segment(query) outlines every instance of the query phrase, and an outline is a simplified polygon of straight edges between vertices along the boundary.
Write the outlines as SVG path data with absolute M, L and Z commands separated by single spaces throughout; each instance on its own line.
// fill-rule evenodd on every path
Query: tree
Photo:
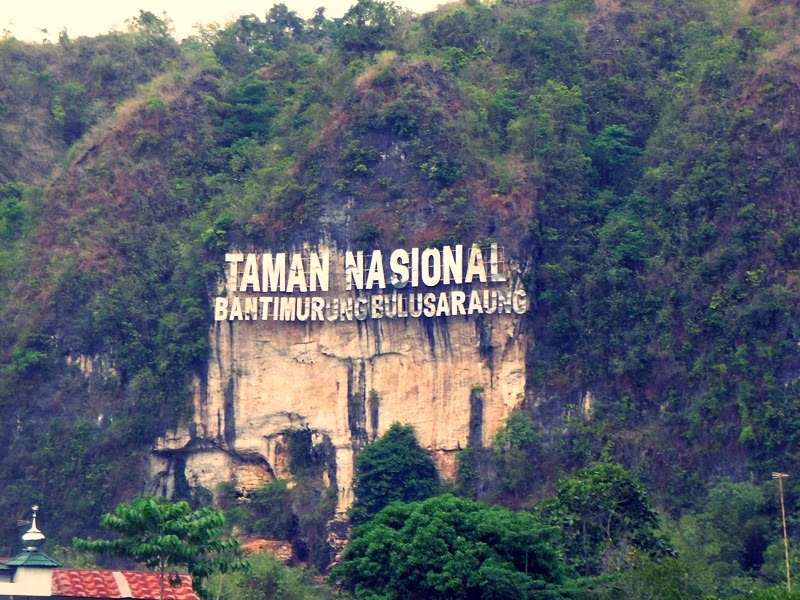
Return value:
M 504 427 L 494 436 L 492 444 L 493 458 L 503 490 L 513 496 L 523 497 L 530 492 L 534 482 L 534 474 L 537 464 L 537 456 L 541 455 L 541 446 L 539 436 L 534 429 L 533 420 L 529 413 L 522 410 L 513 410 L 504 423 Z
M 391 2 L 385 2 L 378 0 L 358 0 L 336 23 L 335 37 L 343 49 L 358 53 L 376 52 L 392 47 L 400 21 L 401 10 Z
M 356 524 L 364 523 L 392 501 L 410 502 L 427 499 L 437 493 L 439 488 L 438 475 L 435 464 L 418 443 L 412 426 L 394 423 L 381 438 L 362 449 L 356 457 L 354 487 L 356 498 L 350 512 L 351 521 Z
M 278 49 L 284 49 L 292 39 L 297 39 L 302 35 L 304 27 L 302 18 L 298 17 L 295 11 L 290 11 L 285 4 L 281 3 L 272 6 L 266 16 L 266 30 L 271 39 L 273 46 Z
M 251 492 L 248 507 L 248 523 L 243 525 L 246 529 L 267 537 L 271 539 L 283 539 L 290 540 L 297 534 L 298 520 L 292 509 L 292 500 L 288 480 L 283 479 L 270 482 Z
M 393 502 L 369 522 L 354 529 L 352 539 L 344 553 L 342 563 L 332 570 L 330 578 L 359 599 L 386 599 L 424 598 L 428 600 L 463 599 L 468 600 L 513 599 L 569 597 L 565 566 L 554 547 L 556 531 L 544 525 L 531 513 L 516 513 L 499 506 L 492 506 L 447 494 L 416 503 Z
M 255 553 L 249 557 L 249 568 L 240 572 L 211 576 L 207 586 L 215 591 L 215 598 L 227 600 L 322 600 L 329 597 L 326 586 L 313 582 L 312 571 L 286 566 L 273 556 L 267 553 Z
M 150 11 L 140 10 L 138 16 L 129 21 L 129 27 L 131 32 L 137 35 L 150 38 L 165 38 L 170 37 L 171 23 L 164 12 L 164 19 L 160 18 Z
M 664 542 L 656 537 L 655 532 L 659 524 L 658 516 L 649 500 L 644 487 L 621 466 L 613 463 L 599 463 L 580 470 L 575 477 L 560 480 L 556 486 L 556 495 L 541 503 L 538 508 L 548 521 L 563 531 L 565 555 L 568 561 L 585 575 L 596 575 L 610 569 L 612 561 L 622 553 L 634 548 L 640 549 L 653 556 L 663 556 L 671 553 Z
M 663 560 L 655 560 L 648 557 L 633 556 L 633 567 L 610 578 L 601 578 L 591 597 L 600 600 L 673 600 L 706 599 L 717 598 L 713 594 L 713 579 L 707 565 L 690 559 L 680 558 L 670 558 Z
M 783 548 L 774 482 L 758 485 L 747 482 L 735 482 L 724 479 L 712 488 L 699 509 L 694 512 L 682 515 L 672 536 L 676 549 L 681 557 L 699 564 L 707 564 L 716 584 L 716 593 L 722 598 L 745 592 L 753 587 L 754 578 L 763 577 L 776 583 L 782 582 L 785 572 Z M 770 541 L 776 544 L 770 549 Z
M 631 174 L 635 172 L 636 162 L 642 150 L 632 144 L 634 134 L 622 125 L 610 125 L 601 130 L 594 139 L 590 142 L 588 155 L 591 159 L 598 185 L 602 187 L 610 187 L 618 193 L 623 194 L 627 192 L 626 186 L 627 180 Z
M 234 539 L 223 539 L 221 535 L 225 520 L 223 512 L 206 507 L 193 511 L 186 501 L 171 503 L 157 497 L 143 496 L 130 503 L 123 503 L 117 506 L 113 514 L 105 514 L 101 519 L 101 525 L 120 535 L 119 539 L 109 540 L 74 539 L 74 545 L 78 548 L 131 559 L 159 572 L 161 576 L 161 596 L 163 600 L 167 567 L 185 566 L 192 578 L 192 586 L 202 599 L 209 597 L 203 586 L 203 580 L 213 573 L 241 569 L 246 565 L 239 557 L 239 542 Z
M 239 76 L 244 76 L 252 70 L 264 65 L 273 54 L 274 50 L 271 46 L 270 34 L 267 30 L 267 25 L 256 16 L 252 15 L 243 15 L 215 34 L 212 43 L 214 53 L 221 64 Z

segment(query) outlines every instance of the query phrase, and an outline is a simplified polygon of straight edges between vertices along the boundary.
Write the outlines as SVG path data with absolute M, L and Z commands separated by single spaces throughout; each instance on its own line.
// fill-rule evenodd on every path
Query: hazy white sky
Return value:
M 66 29 L 70 37 L 75 38 L 82 35 L 93 36 L 115 30 L 125 30 L 125 21 L 139 15 L 139 10 L 147 10 L 160 17 L 165 13 L 172 20 L 176 38 L 180 39 L 192 34 L 196 24 L 209 25 L 215 23 L 223 25 L 242 15 L 253 14 L 263 19 L 271 6 L 281 0 L 77 0 L 0 0 L 0 38 L 3 31 L 9 31 L 14 38 L 26 41 L 56 40 L 60 31 Z M 303 18 L 310 18 L 318 6 L 325 6 L 327 18 L 340 17 L 357 0 L 282 0 L 285 5 Z M 395 4 L 421 14 L 435 9 L 437 5 L 446 0 L 395 0 Z

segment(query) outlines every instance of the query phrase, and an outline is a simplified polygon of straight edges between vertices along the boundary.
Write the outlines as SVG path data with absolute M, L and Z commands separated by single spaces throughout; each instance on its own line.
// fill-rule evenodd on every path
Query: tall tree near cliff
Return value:
M 563 531 L 565 559 L 584 575 L 589 576 L 607 572 L 617 565 L 611 564 L 632 549 L 639 549 L 654 557 L 669 555 L 671 551 L 665 543 L 654 534 L 660 520 L 648 497 L 645 488 L 620 465 L 612 463 L 599 463 L 582 469 L 573 477 L 560 480 L 557 484 L 555 496 L 542 502 L 539 506 L 539 512 L 552 524 Z
M 114 540 L 95 540 L 75 539 L 74 544 L 78 548 L 131 559 L 157 570 L 161 575 L 161 598 L 164 598 L 167 567 L 185 566 L 192 577 L 192 586 L 201 598 L 207 598 L 208 594 L 203 587 L 203 580 L 216 571 L 221 573 L 242 568 L 246 565 L 239 557 L 239 540 L 230 539 L 224 540 L 221 535 L 225 520 L 223 512 L 206 507 L 194 510 L 185 502 L 169 503 L 161 498 L 146 496 L 139 498 L 131 504 L 123 503 L 117 506 L 113 514 L 105 514 L 100 521 L 102 525 L 121 536 Z
M 394 423 L 382 437 L 366 447 L 356 456 L 354 486 L 356 499 L 350 510 L 351 521 L 355 524 L 365 523 L 391 502 L 396 501 L 410 502 L 424 500 L 436 494 L 439 490 L 438 474 L 434 462 L 419 445 L 412 426 Z
M 535 430 L 533 420 L 529 413 L 521 410 L 513 410 L 504 423 L 504 427 L 495 434 L 492 443 L 492 456 L 502 488 L 503 493 L 508 494 L 508 501 L 519 501 L 524 499 L 526 495 L 530 493 L 534 484 L 538 458 L 542 454 L 539 436 Z

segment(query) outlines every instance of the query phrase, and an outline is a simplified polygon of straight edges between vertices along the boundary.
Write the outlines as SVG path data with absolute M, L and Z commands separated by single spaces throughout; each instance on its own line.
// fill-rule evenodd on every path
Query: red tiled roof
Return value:
M 146 600 L 160 600 L 160 574 L 154 572 L 132 571 L 54 569 L 52 575 L 52 596 L 67 598 L 123 599 Z M 166 600 L 200 600 L 191 587 L 191 578 L 187 575 L 180 575 L 180 585 L 173 587 L 166 580 L 164 588 Z

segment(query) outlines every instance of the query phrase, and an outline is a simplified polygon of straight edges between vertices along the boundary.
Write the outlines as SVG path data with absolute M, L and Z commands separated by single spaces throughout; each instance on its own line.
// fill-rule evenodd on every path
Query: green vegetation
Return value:
M 668 589 L 673 597 L 781 597 L 781 547 L 770 470 L 791 468 L 800 458 L 800 221 L 796 209 L 800 168 L 796 91 L 798 6 L 789 2 L 668 1 L 488 3 L 466 0 L 419 17 L 381 0 L 358 0 L 342 18 L 328 19 L 322 9 L 305 21 L 283 5 L 174 41 L 168 22 L 144 10 L 123 31 L 38 45 L 0 38 L 0 479 L 0 513 L 22 516 L 32 501 L 55 509 L 47 535 L 61 545 L 76 535 L 97 536 L 100 516 L 141 491 L 152 441 L 191 416 L 191 382 L 203 379 L 208 357 L 209 296 L 220 273 L 220 254 L 232 245 L 260 248 L 318 239 L 321 232 L 343 246 L 394 248 L 496 239 L 525 266 L 524 280 L 533 308 L 527 317 L 526 398 L 488 448 L 476 436 L 458 455 L 457 494 L 544 516 L 561 529 L 562 539 L 541 538 L 565 553 L 567 570 L 612 578 L 591 584 L 600 597 L 633 598 Z M 313 445 L 308 430 L 287 434 L 294 488 L 276 482 L 254 493 L 249 510 L 229 493 L 230 520 L 254 535 L 287 536 L 306 560 L 321 568 L 331 562 L 324 529 L 336 506 L 331 447 Z M 387 440 L 363 430 L 354 520 L 366 527 L 392 500 L 425 502 L 440 489 L 411 432 L 396 426 Z M 393 480 L 391 456 L 379 452 L 396 434 L 410 477 Z M 175 498 L 200 508 L 210 493 L 179 484 Z M 0 523 L 0 545 L 10 553 L 19 538 L 12 519 Z M 795 508 L 798 488 L 794 476 L 787 481 L 788 506 Z M 381 399 L 376 390 L 368 408 L 375 425 Z
M 214 598 L 223 598 L 227 600 L 321 600 L 332 597 L 327 586 L 313 582 L 308 571 L 287 567 L 266 553 L 248 555 L 248 569 L 222 575 L 218 574 L 209 578 L 207 587 L 214 592 Z
M 74 540 L 74 548 L 57 547 L 54 553 L 61 562 L 75 568 L 97 568 L 90 558 L 92 552 L 133 560 L 143 566 L 157 570 L 162 576 L 161 598 L 164 598 L 176 568 L 187 571 L 192 577 L 193 586 L 201 598 L 224 598 L 228 600 L 312 600 L 330 597 L 327 587 L 311 581 L 311 572 L 286 566 L 268 554 L 256 553 L 243 558 L 238 539 L 224 535 L 226 519 L 222 511 L 205 508 L 192 510 L 186 502 L 170 503 L 156 497 L 141 497 L 132 502 L 119 504 L 112 514 L 103 515 L 101 525 L 119 535 L 118 539 Z
M 332 571 L 332 578 L 359 599 L 427 598 L 434 600 L 453 598 L 566 598 L 571 596 L 564 588 L 566 570 L 553 545 L 556 530 L 545 527 L 534 516 L 447 495 L 442 495 L 417 503 L 391 503 L 366 524 L 355 529 L 344 555 L 343 563 Z
M 107 540 L 95 540 L 77 539 L 73 541 L 77 548 L 131 559 L 159 572 L 161 576 L 161 597 L 164 598 L 164 588 L 169 585 L 167 567 L 185 567 L 192 578 L 192 586 L 201 598 L 212 597 L 202 584 L 213 573 L 246 568 L 246 564 L 239 559 L 239 541 L 232 539 L 222 539 L 221 535 L 225 520 L 223 512 L 207 508 L 192 510 L 186 502 L 169 503 L 160 498 L 150 497 L 141 497 L 131 504 L 124 503 L 117 506 L 113 513 L 104 515 L 101 522 L 104 527 L 119 535 L 119 539 Z
M 331 580 L 358 598 L 392 599 L 414 596 L 430 598 L 564 598 L 607 599 L 676 598 L 705 600 L 746 597 L 765 598 L 793 598 L 780 587 L 786 579 L 774 481 L 760 486 L 724 480 L 711 489 L 700 510 L 685 513 L 677 522 L 658 514 L 641 482 L 619 464 L 603 462 L 578 470 L 575 474 L 557 479 L 553 494 L 532 501 L 529 507 L 515 510 L 458 497 L 447 493 L 416 502 L 389 501 L 393 493 L 387 488 L 374 500 L 388 503 L 375 516 L 355 527 L 340 564 L 331 572 Z M 471 465 L 481 472 L 480 479 L 493 479 L 506 468 L 494 455 L 503 455 L 509 447 L 529 439 L 527 419 L 514 413 L 496 437 L 490 455 Z M 404 461 L 402 452 L 393 467 L 402 471 Z
M 335 516 L 335 488 L 325 485 L 324 478 L 336 473 L 332 466 L 333 454 L 329 439 L 314 445 L 309 429 L 284 432 L 284 439 L 289 456 L 290 478 L 271 481 L 243 496 L 231 483 L 222 483 L 215 491 L 214 495 L 235 531 L 240 535 L 252 538 L 280 539 L 291 543 L 293 558 L 308 564 L 310 568 L 322 571 L 328 567 L 332 559 L 332 551 L 327 541 L 328 532 L 327 525 Z
M 381 438 L 362 449 L 356 456 L 354 487 L 356 498 L 349 512 L 350 520 L 356 524 L 364 523 L 372 518 L 383 508 L 393 501 L 411 502 L 423 500 L 436 494 L 439 490 L 439 482 L 436 467 L 432 460 L 418 444 L 414 431 L 411 426 L 394 423 Z
M 561 531 L 565 560 L 585 577 L 618 570 L 620 561 L 624 562 L 631 553 L 640 552 L 660 558 L 671 554 L 670 549 L 654 535 L 660 520 L 642 485 L 634 479 L 620 465 L 602 463 L 580 470 L 574 477 L 558 480 L 554 497 L 541 502 L 537 507 L 546 520 Z

